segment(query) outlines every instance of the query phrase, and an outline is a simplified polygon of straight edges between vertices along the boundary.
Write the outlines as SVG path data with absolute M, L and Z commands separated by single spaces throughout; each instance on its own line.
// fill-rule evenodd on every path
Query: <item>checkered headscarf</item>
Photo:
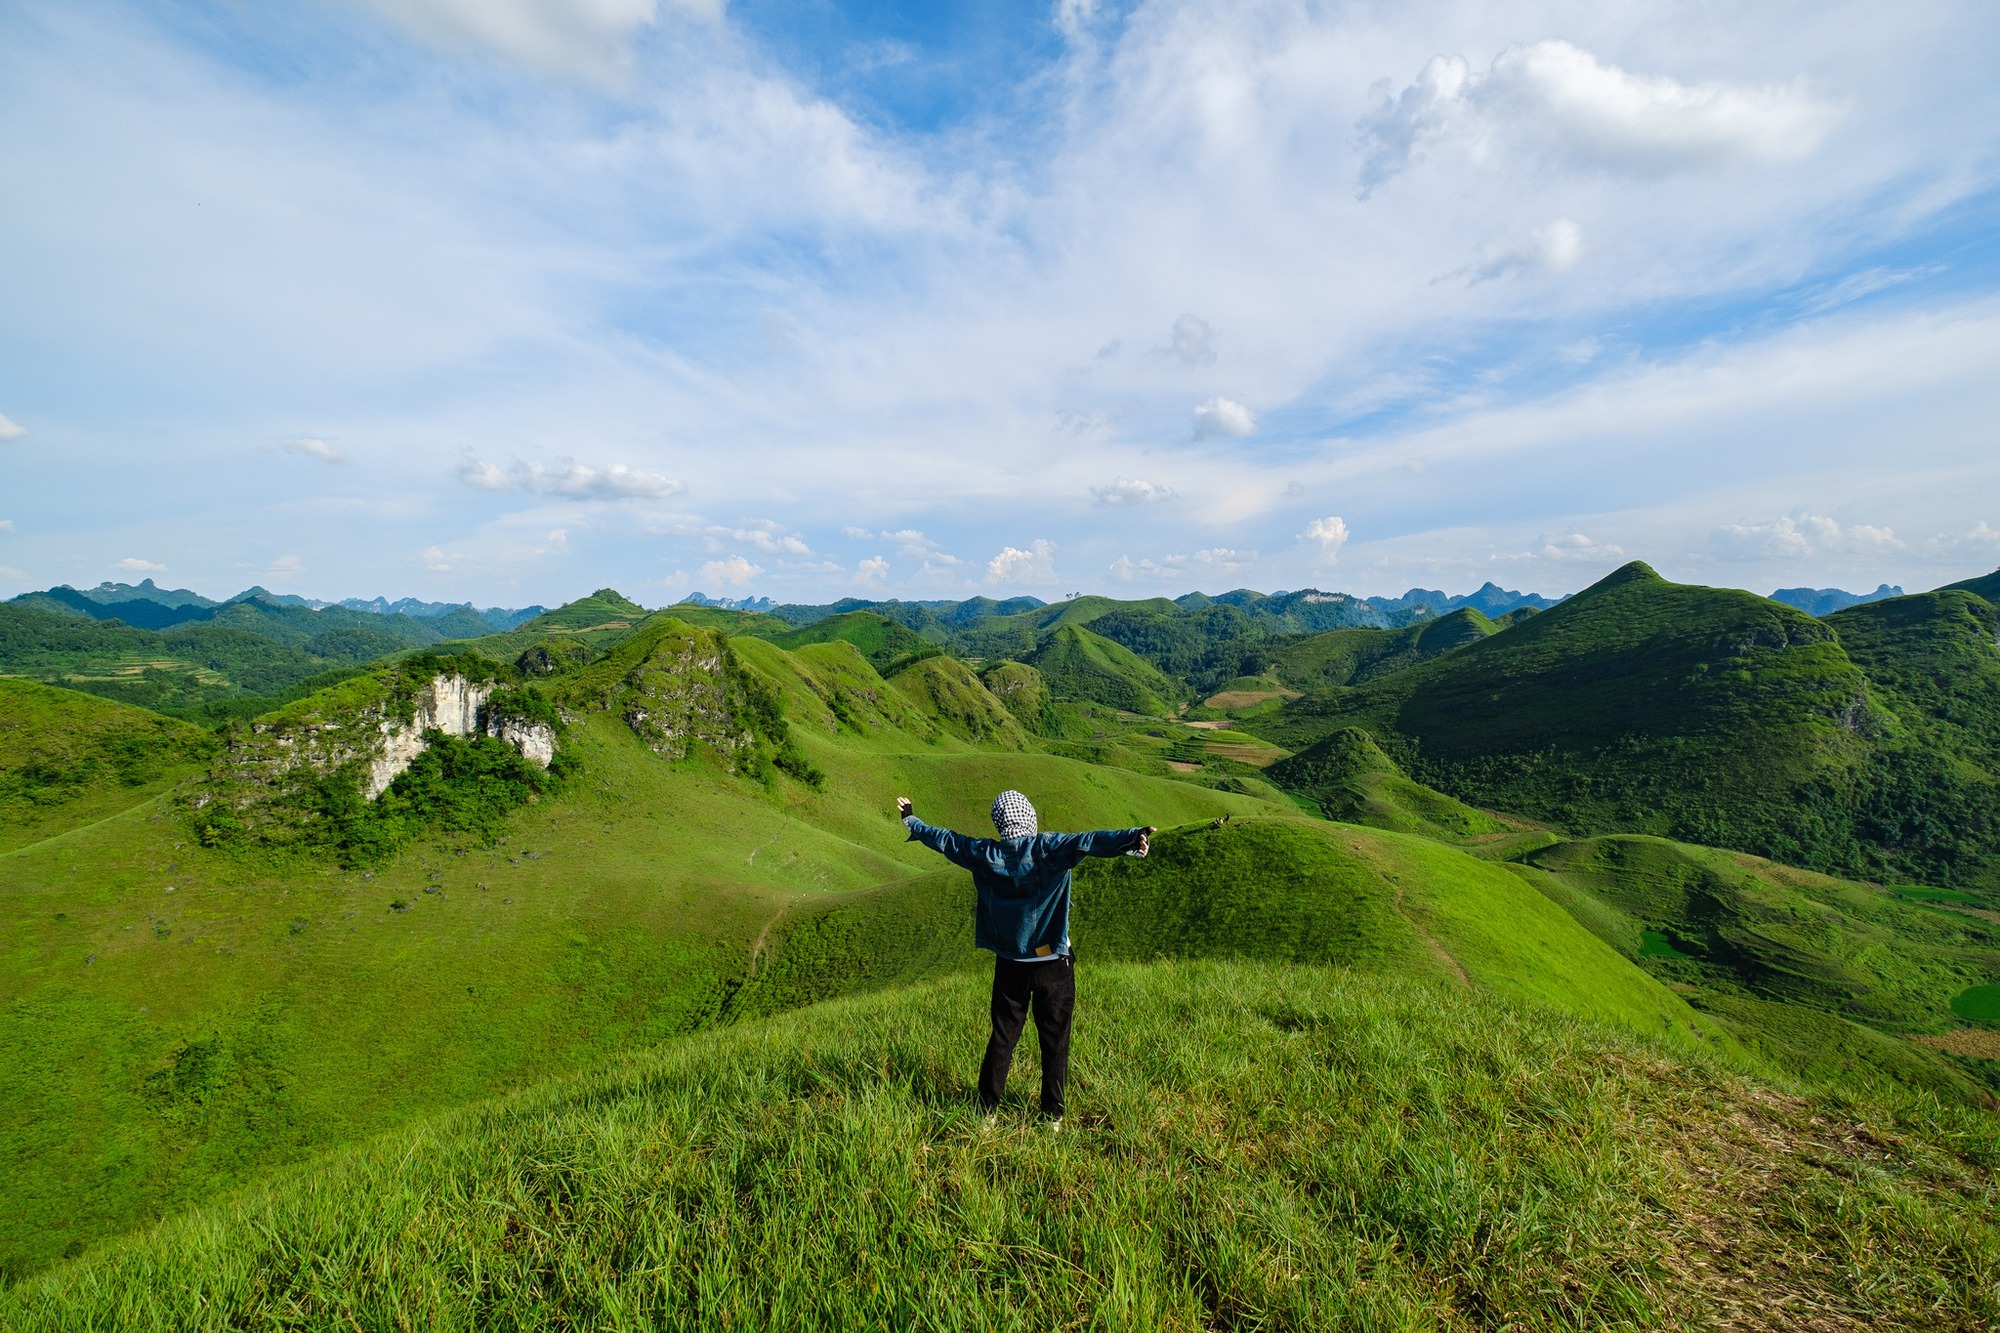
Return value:
M 1024 795 L 1014 790 L 1007 790 L 996 796 L 991 809 L 991 818 L 1001 839 L 1006 840 L 1035 836 L 1038 831 L 1038 819 L 1035 809 Z

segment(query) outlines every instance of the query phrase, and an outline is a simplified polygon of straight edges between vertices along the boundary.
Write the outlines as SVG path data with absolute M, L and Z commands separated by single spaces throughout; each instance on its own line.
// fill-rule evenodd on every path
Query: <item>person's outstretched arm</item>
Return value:
M 1150 836 L 1158 830 L 1153 825 L 1136 828 L 1095 831 L 1057 836 L 1044 855 L 1065 859 L 1072 865 L 1086 856 L 1111 857 L 1131 852 L 1143 857 L 1150 852 Z
M 912 802 L 905 796 L 896 798 L 898 813 L 909 832 L 909 840 L 920 842 L 959 866 L 969 869 L 983 862 L 977 851 L 977 844 L 980 840 L 949 830 L 929 825 L 915 815 Z

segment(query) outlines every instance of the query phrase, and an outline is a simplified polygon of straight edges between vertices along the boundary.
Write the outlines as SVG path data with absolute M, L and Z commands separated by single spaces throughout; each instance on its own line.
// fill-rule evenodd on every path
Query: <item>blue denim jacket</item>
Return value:
M 1138 847 L 1143 829 L 1106 830 L 1072 834 L 1046 833 L 1008 840 L 976 838 L 926 824 L 913 814 L 904 819 L 911 840 L 920 842 L 972 873 L 977 895 L 975 946 L 1012 960 L 1067 955 L 1070 948 L 1068 932 L 1072 868 L 1086 856 L 1115 856 Z

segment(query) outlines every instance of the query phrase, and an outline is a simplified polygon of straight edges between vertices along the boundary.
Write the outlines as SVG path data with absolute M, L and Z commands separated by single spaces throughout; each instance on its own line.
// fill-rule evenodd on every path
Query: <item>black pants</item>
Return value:
M 1075 993 L 1074 958 L 1067 956 L 1048 961 L 1026 962 L 997 958 L 991 997 L 991 1032 L 979 1078 L 979 1099 L 988 1112 L 997 1107 L 1004 1092 L 1014 1051 L 1031 1003 L 1039 1042 L 1042 1072 L 1041 1107 L 1044 1116 L 1062 1117 Z

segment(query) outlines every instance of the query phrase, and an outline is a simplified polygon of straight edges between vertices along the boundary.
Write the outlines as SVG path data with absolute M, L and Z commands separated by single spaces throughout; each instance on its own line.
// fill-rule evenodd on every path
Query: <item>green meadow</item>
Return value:
M 1929 865 L 1940 836 L 1850 821 L 1812 870 L 1750 853 L 1779 820 L 1768 785 L 1722 809 L 1686 794 L 1752 770 L 1866 804 L 1881 773 L 1948 750 L 1976 783 L 1984 716 L 1924 693 L 1923 660 L 1984 682 L 1957 592 L 1947 616 L 1871 608 L 1865 645 L 1798 613 L 1626 572 L 1554 610 L 1490 620 L 1470 610 L 1407 628 L 1261 631 L 1234 606 L 1096 600 L 891 617 L 849 607 L 811 625 L 703 607 L 651 613 L 607 589 L 496 636 L 409 648 L 354 677 L 213 731 L 49 685 L 0 681 L 0 1069 L 0 1328 L 759 1327 L 1987 1327 L 2000 1317 L 1995 1060 L 1952 1052 L 2000 1027 L 2000 935 L 1977 841 L 1944 872 L 1869 879 L 1858 869 Z M 1023 1042 L 1011 1102 L 992 1126 L 971 1110 L 986 985 L 966 877 L 903 838 L 895 795 L 933 822 L 982 831 L 994 791 L 1028 791 L 1048 828 L 1160 826 L 1152 856 L 1087 862 L 1075 879 L 1080 1004 L 1071 1118 L 1055 1136 L 1028 1115 L 1035 1042 Z M 498 739 L 440 737 L 373 803 L 360 795 L 369 743 L 446 674 L 485 691 L 484 726 L 545 726 L 557 761 L 544 775 Z M 1685 797 L 1642 819 L 1588 760 Z M 1235 717 L 1192 701 L 1246 681 Z M 1865 727 L 1826 712 L 1857 681 Z

